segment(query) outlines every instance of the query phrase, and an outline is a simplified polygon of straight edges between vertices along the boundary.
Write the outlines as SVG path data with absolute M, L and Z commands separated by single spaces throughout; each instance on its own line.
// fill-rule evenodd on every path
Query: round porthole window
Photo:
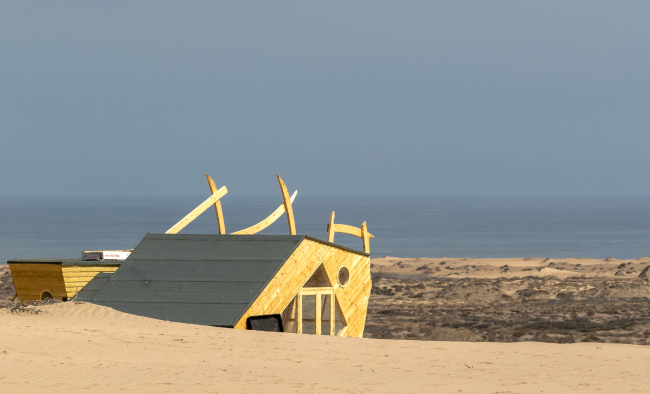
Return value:
M 349 272 L 347 268 L 342 266 L 339 270 L 338 273 L 338 282 L 340 286 L 345 286 L 348 284 L 349 280 Z

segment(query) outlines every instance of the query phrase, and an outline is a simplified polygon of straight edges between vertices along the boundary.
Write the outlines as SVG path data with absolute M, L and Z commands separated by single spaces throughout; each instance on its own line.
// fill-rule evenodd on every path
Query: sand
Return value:
M 625 345 L 584 343 L 565 345 L 538 343 L 484 343 L 359 339 L 242 331 L 166 322 L 124 314 L 105 307 L 71 303 L 40 307 L 38 314 L 13 314 L 6 309 L 0 311 L 1 330 L 0 339 L 0 391 L 64 393 L 87 391 L 98 392 L 294 392 L 418 392 L 525 393 L 581 391 L 625 392 L 649 391 L 650 352 L 647 347 Z
M 579 259 L 400 259 L 387 257 L 372 260 L 374 281 L 365 339 L 244 331 L 167 322 L 125 314 L 106 307 L 72 302 L 29 308 L 28 312 L 13 313 L 8 309 L 0 309 L 0 392 L 165 392 L 363 392 L 524 393 L 584 391 L 619 392 L 650 392 L 650 347 L 612 342 L 633 335 L 637 344 L 644 339 L 643 328 L 648 322 L 648 283 L 639 276 L 650 260 L 610 261 Z M 0 297 L 6 303 L 13 292 L 5 267 L 0 267 Z M 549 343 L 569 335 L 575 337 L 574 343 Z M 536 329 L 523 325 L 529 321 L 546 322 Z M 623 321 L 627 325 L 613 329 L 603 325 Z M 583 333 L 580 323 L 596 331 Z M 384 333 L 394 339 L 373 339 Z M 580 324 L 576 326 L 567 325 L 568 318 Z M 591 316 L 585 308 L 595 308 Z

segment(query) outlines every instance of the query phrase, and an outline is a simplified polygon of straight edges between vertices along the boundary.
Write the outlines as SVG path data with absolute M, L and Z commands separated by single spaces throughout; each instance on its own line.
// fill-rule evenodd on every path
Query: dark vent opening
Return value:
M 282 322 L 281 315 L 277 314 L 271 315 L 250 316 L 247 320 L 247 329 L 252 330 L 272 332 L 283 332 L 283 327 Z
M 44 290 L 41 294 L 41 301 L 44 301 L 48 299 L 54 299 L 54 298 L 53 294 L 49 291 L 48 290 Z

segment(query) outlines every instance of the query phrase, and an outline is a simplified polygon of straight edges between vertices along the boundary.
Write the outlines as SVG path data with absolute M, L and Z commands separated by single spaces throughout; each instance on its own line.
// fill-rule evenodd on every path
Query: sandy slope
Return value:
M 6 309 L 0 310 L 0 392 L 30 392 L 67 393 L 88 390 L 95 392 L 131 391 L 136 392 L 280 392 L 332 391 L 353 392 L 470 392 L 475 393 L 596 391 L 613 392 L 650 391 L 650 354 L 647 347 L 611 344 L 585 343 L 566 345 L 535 343 L 487 343 L 431 342 L 317 337 L 305 335 L 250 332 L 159 321 L 120 313 L 108 308 L 87 304 L 67 303 L 42 307 L 39 314 L 12 314 Z
M 403 259 L 386 257 L 372 260 L 374 281 L 368 319 L 368 336 L 419 339 L 426 341 L 338 338 L 240 331 L 159 321 L 126 314 L 95 305 L 68 303 L 35 308 L 40 313 L 12 313 L 7 309 L 0 309 L 0 393 L 11 392 L 173 392 L 333 392 L 418 392 L 525 393 L 582 391 L 621 392 L 650 392 L 650 348 L 643 346 L 579 341 L 585 340 L 645 342 L 650 296 L 647 279 L 639 276 L 650 264 L 650 258 L 629 261 L 576 259 Z M 435 340 L 502 340 L 555 341 L 573 335 L 578 343 L 564 344 L 533 342 L 501 343 L 477 342 L 439 342 Z M 15 293 L 6 266 L 0 268 L 0 301 L 6 302 Z M 579 329 L 587 323 L 592 327 L 587 334 Z M 534 320 L 540 327 L 530 326 Z

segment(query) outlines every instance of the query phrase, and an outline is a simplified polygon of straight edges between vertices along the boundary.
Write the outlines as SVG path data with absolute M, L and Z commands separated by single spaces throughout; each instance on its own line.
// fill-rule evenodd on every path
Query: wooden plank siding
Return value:
M 62 273 L 62 268 L 61 264 L 31 264 L 9 263 L 10 270 L 18 298 L 22 301 L 35 301 L 40 300 L 42 291 L 45 290 L 51 291 L 55 298 L 61 299 L 67 296 L 64 279 Z
M 68 298 L 72 297 L 100 272 L 106 272 L 111 273 L 116 271 L 120 266 L 62 266 L 62 274 L 64 279 L 66 292 Z
M 43 290 L 51 291 L 55 298 L 61 300 L 65 298 L 71 298 L 92 279 L 100 272 L 114 272 L 120 265 L 109 266 L 111 265 L 91 266 L 85 265 L 81 266 L 54 264 L 16 263 L 8 263 L 18 298 L 22 301 L 39 301 Z
M 234 327 L 240 329 L 246 329 L 246 321 L 248 317 L 258 315 L 281 314 L 320 265 L 324 267 L 328 280 L 334 289 L 336 299 L 347 326 L 340 334 L 344 336 L 362 337 L 364 329 L 368 303 L 371 287 L 371 280 L 369 262 L 369 256 L 338 247 L 311 239 L 305 239 L 288 259 Z M 342 265 L 348 269 L 350 279 L 346 286 L 340 286 L 337 279 L 338 271 Z

